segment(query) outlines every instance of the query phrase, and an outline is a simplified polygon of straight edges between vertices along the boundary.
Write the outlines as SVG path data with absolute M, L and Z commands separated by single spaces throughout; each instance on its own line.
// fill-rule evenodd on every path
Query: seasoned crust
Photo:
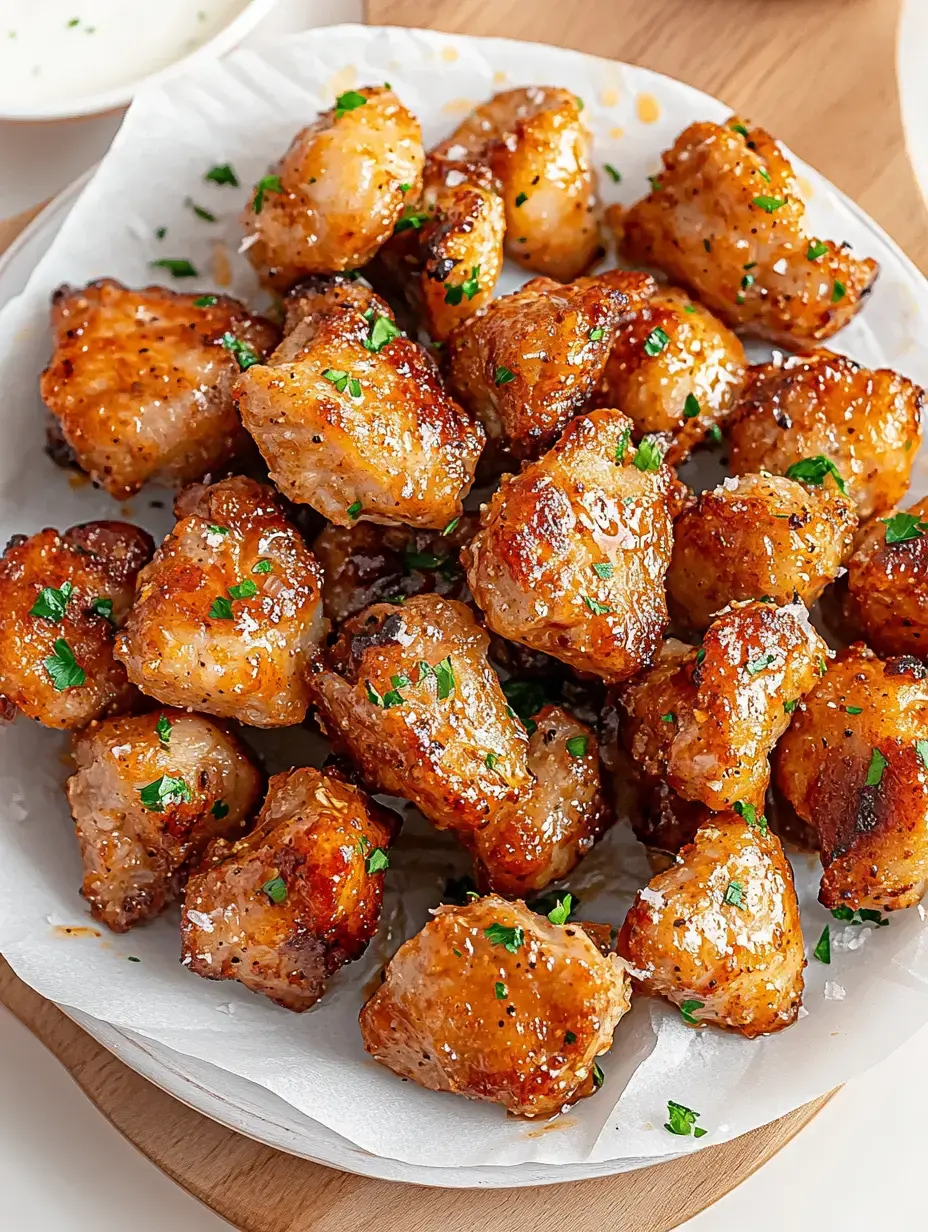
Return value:
M 888 543 L 886 519 L 873 520 L 862 532 L 857 541 L 856 549 L 848 564 L 848 615 L 862 629 L 869 644 L 881 655 L 914 655 L 921 659 L 928 659 L 928 539 L 920 528 L 928 517 L 928 497 L 909 506 L 906 512 L 918 523 L 910 532 L 903 526 L 899 529 L 911 537 Z
M 240 364 L 223 340 L 233 338 L 262 359 L 278 343 L 278 328 L 227 296 L 182 294 L 155 285 L 135 290 L 107 277 L 80 288 L 60 287 L 52 300 L 53 355 L 41 378 L 41 393 L 78 465 L 116 499 L 127 499 L 149 481 L 177 487 L 229 465 L 243 452 L 248 443 L 232 401 L 231 388 Z M 197 306 L 203 297 L 212 302 Z
M 633 262 L 659 268 L 690 290 L 728 325 L 742 332 L 792 347 L 808 346 L 830 338 L 856 314 L 879 273 L 876 260 L 857 260 L 840 244 L 815 239 L 805 232 L 805 205 L 790 163 L 776 141 L 764 130 L 733 115 L 724 125 L 704 121 L 689 125 L 663 155 L 663 169 L 651 193 L 624 213 L 620 222 L 622 253 Z
M 363 791 L 339 778 L 306 766 L 273 776 L 255 828 L 237 843 L 216 842 L 203 870 L 189 880 L 181 920 L 182 963 L 196 974 L 209 979 L 234 979 L 283 1007 L 299 1012 L 309 1009 L 324 992 L 328 978 L 348 962 L 359 959 L 379 927 L 387 849 L 398 831 L 397 815 L 373 802 Z
M 395 1073 L 431 1090 L 445 1091 L 499 1104 L 512 1114 L 527 1117 L 550 1116 L 595 1090 L 594 1059 L 611 1047 L 615 1030 L 630 1004 L 630 980 L 615 954 L 603 955 L 580 925 L 555 926 L 523 905 L 490 895 L 461 906 L 440 906 L 425 927 L 399 949 L 384 970 L 384 981 L 360 1012 L 360 1027 L 366 1051 Z M 491 941 L 499 929 L 514 929 L 513 951 Z

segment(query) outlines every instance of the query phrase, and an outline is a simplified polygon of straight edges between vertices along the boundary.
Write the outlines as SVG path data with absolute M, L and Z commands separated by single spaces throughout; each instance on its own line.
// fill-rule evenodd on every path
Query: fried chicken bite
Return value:
M 421 345 L 399 332 L 388 304 L 360 283 L 349 291 L 337 280 L 297 289 L 299 322 L 266 364 L 251 366 L 236 383 L 235 396 L 245 424 L 257 443 L 276 485 L 293 501 L 310 505 L 333 523 L 346 527 L 359 518 L 385 523 L 441 529 L 463 512 L 462 497 L 469 491 L 485 438 L 482 428 L 445 392 L 433 359 Z
M 125 666 L 131 682 L 162 703 L 195 709 L 260 727 L 288 726 L 302 722 L 308 703 L 305 665 L 322 643 L 328 627 L 322 612 L 320 566 L 294 527 L 287 521 L 271 488 L 240 476 L 210 486 L 196 485 L 184 491 L 174 504 L 178 522 L 140 575 L 137 598 L 117 642 L 115 655 Z
M 472 593 L 493 631 L 613 683 L 632 676 L 651 661 L 667 622 L 664 580 L 672 546 L 671 493 L 675 478 L 661 461 L 659 448 L 646 441 L 635 451 L 628 446 L 632 424 L 620 411 L 604 409 L 572 420 L 555 446 L 538 461 L 506 479 L 482 511 L 481 529 L 462 553 Z
M 814 238 L 805 232 L 805 205 L 791 165 L 780 146 L 768 133 L 733 116 L 723 125 L 705 121 L 690 125 L 663 156 L 663 169 L 649 195 L 625 212 L 620 222 L 622 252 L 631 262 L 659 268 L 696 294 L 703 303 L 733 329 L 796 349 L 828 339 L 855 316 L 878 275 L 878 264 L 872 259 L 857 260 L 843 245 Z
M 749 474 L 726 479 L 722 484 L 695 497 L 674 523 L 674 547 L 666 582 L 673 612 L 691 628 L 705 630 L 714 615 L 734 601 L 763 598 L 783 606 L 795 597 L 811 608 L 827 585 L 834 580 L 851 551 L 857 520 L 852 501 L 832 485 L 825 487 L 806 486 L 781 476 Z
M 800 698 L 812 687 L 825 665 L 826 645 L 811 625 L 801 603 L 783 607 L 761 602 L 732 605 L 711 624 L 699 648 L 672 641 L 665 644 L 657 664 L 626 686 L 620 696 L 623 742 L 643 775 L 663 779 L 685 799 L 702 803 L 715 812 L 746 803 L 761 811 L 769 776 L 768 755 L 781 737 Z
M 593 1093 L 601 1082 L 595 1058 L 610 1049 L 617 1025 L 630 1006 L 630 979 L 616 954 L 604 955 L 579 924 L 555 925 L 524 906 L 490 895 L 461 906 L 442 905 L 419 933 L 403 944 L 385 968 L 384 981 L 362 1009 L 359 1020 L 365 1049 L 400 1077 L 411 1079 L 427 1089 L 445 1091 L 500 1104 L 510 1113 L 526 1117 L 551 1116 L 578 1099 Z
M 619 327 L 594 400 L 595 405 L 620 408 L 633 420 L 635 440 L 646 434 L 660 435 L 668 446 L 668 461 L 675 465 L 684 460 L 714 425 L 723 424 L 737 402 L 747 375 L 747 363 L 741 341 L 706 309 L 677 287 L 660 287 L 639 311 Z
M 913 655 L 923 660 L 928 658 L 928 538 L 928 497 L 887 518 L 872 521 L 859 536 L 855 551 L 848 564 L 848 614 L 863 631 L 870 646 L 882 655 Z
M 584 273 L 602 254 L 597 214 L 596 179 L 590 162 L 591 136 L 581 113 L 582 101 L 565 89 L 533 86 L 501 92 L 477 108 L 434 153 L 449 159 L 487 161 L 497 179 L 505 206 L 506 254 L 525 267 L 566 283 Z
M 842 906 L 890 911 L 915 906 L 928 890 L 928 679 L 928 668 L 910 656 L 881 660 L 860 642 L 838 656 L 816 688 L 802 701 L 774 756 L 776 783 L 800 817 L 816 828 L 824 870 L 819 898 L 828 909 Z
M 313 542 L 313 551 L 323 568 L 323 605 L 325 615 L 336 627 L 372 604 L 382 602 L 400 602 L 416 594 L 435 592 L 445 598 L 466 600 L 469 596 L 465 572 L 458 559 L 461 547 L 471 539 L 478 525 L 478 515 L 466 513 L 446 531 L 415 530 L 408 527 L 392 527 L 364 521 L 345 527 L 329 524 Z
M 564 286 L 544 277 L 533 279 L 516 292 L 498 298 L 455 330 L 448 343 L 449 382 L 453 392 L 482 422 L 491 441 L 518 458 L 535 458 L 550 446 L 571 418 L 584 408 L 601 377 L 621 323 L 639 309 L 654 289 L 654 282 L 645 274 L 616 270 Z
M 497 677 L 485 657 L 490 639 L 464 604 L 432 594 L 419 594 L 400 605 L 376 604 L 345 623 L 338 640 L 314 667 L 310 681 L 319 720 L 337 747 L 345 748 L 359 766 L 369 788 L 408 798 L 437 828 L 467 832 L 488 824 L 504 805 L 521 800 L 533 784 L 526 757 L 527 741 L 524 728 L 511 714 Z
M 147 532 L 123 522 L 98 521 L 78 525 L 62 533 L 48 528 L 30 537 L 13 536 L 0 560 L 0 585 L 4 598 L 0 613 L 0 712 L 4 703 L 48 727 L 78 729 L 100 716 L 129 708 L 137 698 L 121 664 L 114 660 L 114 639 L 132 603 L 138 571 L 152 556 L 153 543 Z
M 476 860 L 478 884 L 506 896 L 523 897 L 536 893 L 570 873 L 614 820 L 601 783 L 599 753 L 595 732 L 559 706 L 549 705 L 536 714 L 528 748 L 528 766 L 536 782 L 523 800 L 500 810 L 489 824 L 467 836 Z
M 156 916 L 177 897 L 211 839 L 239 834 L 259 797 L 263 778 L 249 754 L 226 726 L 204 716 L 163 707 L 145 714 L 96 721 L 73 737 L 72 751 L 77 770 L 65 786 L 85 869 L 81 894 L 90 902 L 93 917 L 119 933 Z
M 78 466 L 116 499 L 125 500 L 149 481 L 176 488 L 234 463 L 248 443 L 232 401 L 231 386 L 242 365 L 263 359 L 277 345 L 278 328 L 227 296 L 183 294 L 155 286 L 132 290 L 112 279 L 102 279 L 81 288 L 61 287 L 52 298 L 53 355 L 41 378 L 41 394 Z
M 912 464 L 922 440 L 921 414 L 925 399 L 924 391 L 902 376 L 887 369 L 867 370 L 845 357 L 822 349 L 806 355 L 791 356 L 753 367 L 740 407 L 729 433 L 731 471 L 736 475 L 766 471 L 821 484 L 830 461 L 855 504 L 862 522 L 897 505 L 907 490 Z
M 236 843 L 216 841 L 203 868 L 188 882 L 181 923 L 183 965 L 196 974 L 214 980 L 234 979 L 278 1005 L 297 1012 L 308 1010 L 323 995 L 328 979 L 344 965 L 361 957 L 379 927 L 388 848 L 398 830 L 398 817 L 340 778 L 306 767 L 273 776 L 254 830 Z
M 673 866 L 653 878 L 638 894 L 619 935 L 618 952 L 631 964 L 639 987 L 649 994 L 662 996 L 681 1008 L 685 1023 L 711 1023 L 751 1038 L 781 1030 L 796 1021 L 802 998 L 805 961 L 798 903 L 791 869 L 778 838 L 759 822 L 750 823 L 735 813 L 721 813 L 704 823 Z
M 262 177 L 242 215 L 247 257 L 264 282 L 279 292 L 287 291 L 301 276 L 355 269 L 368 263 L 392 233 L 408 195 L 414 200 L 420 191 L 424 157 L 420 125 L 389 87 L 367 87 L 342 93 L 333 108 L 320 114 L 312 124 L 298 132 L 271 175 Z

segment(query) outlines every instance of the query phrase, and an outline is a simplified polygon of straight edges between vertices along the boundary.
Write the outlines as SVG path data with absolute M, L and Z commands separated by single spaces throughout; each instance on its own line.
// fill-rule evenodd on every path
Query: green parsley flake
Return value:
M 287 897 L 287 887 L 282 877 L 278 876 L 267 881 L 260 886 L 260 891 L 265 894 L 274 904 L 279 905 L 286 901 Z
M 685 419 L 689 419 L 694 418 L 699 415 L 701 410 L 699 402 L 693 393 L 688 393 L 684 403 L 684 415 Z
M 831 301 L 833 304 L 841 301 L 846 295 L 846 288 L 844 284 L 835 279 L 831 296 Z
M 364 95 L 354 90 L 350 90 L 338 96 L 335 105 L 335 118 L 338 119 L 346 113 L 354 110 L 366 104 L 368 100 Z
M 232 620 L 233 616 L 231 601 L 227 598 L 223 596 L 218 596 L 213 600 L 208 614 L 211 619 Z
M 207 294 L 196 298 L 193 302 L 193 306 L 199 308 L 206 308 L 214 306 L 218 303 L 218 296 L 211 294 Z
M 786 204 L 786 200 L 768 196 L 762 196 L 753 197 L 752 203 L 765 212 L 771 214 Z
M 604 337 L 605 329 L 601 327 L 597 327 L 590 330 L 588 334 L 589 341 L 599 341 Z
M 516 379 L 513 371 L 505 366 L 499 366 L 495 369 L 494 382 L 495 386 L 499 387 L 509 383 Z
M 693 1136 L 697 1138 L 704 1136 L 708 1131 L 697 1126 L 696 1122 L 701 1114 L 673 1101 L 668 1101 L 668 1122 L 665 1123 L 664 1128 L 674 1134 L 682 1136 Z
M 604 1073 L 598 1062 L 594 1061 L 592 1069 L 592 1078 L 594 1091 L 598 1090 L 603 1086 L 605 1079 Z
M 595 573 L 601 578 L 606 579 L 612 577 L 614 573 L 614 567 L 612 563 L 608 562 L 595 562 L 592 567 Z
M 871 757 L 865 781 L 865 785 L 870 787 L 879 786 L 882 780 L 887 761 L 879 749 L 874 747 L 872 751 Z
M 419 662 L 419 678 L 417 683 L 421 684 L 423 680 L 431 676 L 435 676 L 437 687 L 437 696 L 439 701 L 446 700 L 455 689 L 455 678 L 450 655 L 443 660 L 431 667 L 425 660 Z
M 913 540 L 919 538 L 928 528 L 928 523 L 919 520 L 917 516 L 904 512 L 900 512 L 888 518 L 880 519 L 886 525 L 885 542 L 889 545 Z
M 721 443 L 723 439 L 721 428 L 718 424 L 714 423 L 707 429 L 707 436 L 717 444 Z
M 360 382 L 355 378 L 351 377 L 348 372 L 341 370 L 327 369 L 322 372 L 323 378 L 334 385 L 337 392 L 342 393 L 347 389 L 350 396 L 358 399 L 362 393 Z
M 670 340 L 669 336 L 661 327 L 655 327 L 649 334 L 644 343 L 644 350 L 647 355 L 652 357 L 657 355 L 669 344 Z
M 217 819 L 223 819 L 229 812 L 229 805 L 222 800 L 216 800 L 211 809 L 212 816 Z
M 831 960 L 830 927 L 826 925 L 813 951 L 814 958 L 823 963 L 829 965 Z
M 653 175 L 647 177 L 653 193 L 661 191 L 663 186 L 659 176 Z
M 204 176 L 204 180 L 215 183 L 219 185 L 227 185 L 233 187 L 239 187 L 239 181 L 233 167 L 228 163 L 215 166 L 208 171 Z
M 776 663 L 777 658 L 776 654 L 772 652 L 768 653 L 757 658 L 747 662 L 746 669 L 749 675 L 755 675 Z
M 622 177 L 620 172 L 611 164 L 605 164 L 604 169 L 609 178 L 615 183 L 621 182 Z
M 229 528 L 215 524 L 208 524 L 207 529 L 209 534 L 225 536 L 230 533 Z
M 724 903 L 743 909 L 744 888 L 742 884 L 735 881 L 730 881 L 727 887 L 724 896 Z
M 883 919 L 879 910 L 864 908 L 855 910 L 843 905 L 833 909 L 831 913 L 834 918 L 847 922 L 853 925 L 862 925 L 866 923 L 871 923 L 879 927 L 889 926 L 889 919 Z
M 164 258 L 150 262 L 151 268 L 162 268 L 166 270 L 175 278 L 198 277 L 198 271 L 188 259 L 176 259 Z
M 44 587 L 39 593 L 29 613 L 32 616 L 42 618 L 54 623 L 59 623 L 63 620 L 67 606 L 73 592 L 73 586 L 69 581 L 65 581 L 60 588 Z
M 620 463 L 624 461 L 624 458 L 630 443 L 631 435 L 631 427 L 626 427 L 621 434 L 616 448 L 615 461 Z
M 828 244 L 821 241 L 815 241 L 810 243 L 807 249 L 806 256 L 809 261 L 814 261 L 828 252 Z
M 363 345 L 369 352 L 378 354 L 388 343 L 401 336 L 401 332 L 389 317 L 379 315 L 374 318 L 368 338 L 364 340 Z
M 673 712 L 667 712 L 660 716 L 662 722 L 668 723 L 672 723 L 676 722 L 676 714 Z
M 697 650 L 695 658 L 695 666 L 699 667 L 705 659 L 706 655 L 706 651 L 703 647 Z
M 250 345 L 236 338 L 231 333 L 227 332 L 222 335 L 221 342 L 222 346 L 233 354 L 241 371 L 245 371 L 252 366 L 263 363 L 262 359 Z
M 366 859 L 366 870 L 368 874 L 373 874 L 385 871 L 389 866 L 389 858 L 386 852 L 381 848 L 375 848 Z
M 632 461 L 636 468 L 645 473 L 658 471 L 662 465 L 663 453 L 661 447 L 655 439 L 646 437 L 640 442 Z
M 858 715 L 862 713 L 862 707 L 856 706 L 846 706 L 845 710 L 847 714 L 854 716 Z
M 212 212 L 194 202 L 192 198 L 187 197 L 184 202 L 185 206 L 191 210 L 198 218 L 208 222 L 217 222 L 217 217 Z
M 799 703 L 799 699 L 795 698 L 787 701 L 783 703 L 783 709 L 788 714 L 794 713 Z
M 569 755 L 574 758 L 579 758 L 585 756 L 587 752 L 589 741 L 587 736 L 583 735 L 569 738 L 566 742 L 566 747 Z
M 515 199 L 515 207 L 518 208 L 522 206 L 528 199 L 528 195 L 524 192 L 520 192 Z
M 353 520 L 357 518 L 362 511 L 362 501 L 355 501 L 347 507 L 346 511 L 349 517 Z
M 255 214 L 261 213 L 264 205 L 265 195 L 269 193 L 282 194 L 283 192 L 279 175 L 266 175 L 258 181 L 252 204 Z
M 403 182 L 398 185 L 399 191 L 403 193 L 409 192 L 412 186 L 410 183 Z
M 705 1004 L 698 1000 L 692 999 L 682 1002 L 679 1008 L 682 1020 L 689 1025 L 697 1025 L 699 1020 L 694 1016 L 694 1012 L 703 1008 Z
M 482 931 L 493 946 L 501 945 L 509 952 L 516 953 L 524 942 L 524 929 L 519 926 L 511 927 L 495 922 Z
M 157 779 L 139 790 L 140 800 L 143 807 L 150 811 L 157 812 L 163 812 L 166 806 L 177 805 L 183 803 L 190 803 L 192 798 L 190 787 L 182 777 L 175 778 L 168 775 L 162 775 Z
M 577 1035 L 572 1031 L 569 1030 L 565 1032 L 564 1043 L 566 1046 L 570 1046 L 576 1043 Z
M 749 136 L 748 129 L 742 124 L 737 123 L 729 125 L 730 129 L 746 138 Z
M 750 827 L 758 830 L 762 835 L 766 835 L 768 831 L 768 823 L 766 817 L 762 815 L 758 817 L 755 805 L 749 802 L 738 801 L 733 804 L 734 810 L 746 823 Z
M 257 586 L 251 578 L 245 578 L 237 584 L 229 587 L 227 592 L 232 600 L 239 600 L 249 598 L 253 596 L 257 593 Z
M 172 725 L 165 715 L 160 715 L 157 721 L 155 730 L 160 742 L 165 745 L 169 744 Z
M 441 532 L 441 536 L 449 536 L 458 526 L 461 519 L 459 515 L 450 521 Z
M 497 981 L 494 986 L 496 999 L 503 1000 L 507 997 L 507 990 L 506 986 L 503 982 Z
M 464 296 L 471 301 L 479 291 L 479 279 L 480 265 L 472 267 L 471 276 L 457 285 L 446 285 L 445 302 L 455 307 L 461 303 Z
M 572 907 L 572 897 L 570 893 L 566 893 L 562 898 L 558 898 L 555 905 L 547 914 L 548 920 L 553 924 L 561 926 L 566 924 L 571 913 Z
M 612 614 L 612 608 L 607 605 L 601 603 L 596 600 L 584 595 L 583 600 L 587 607 L 594 614 L 599 615 Z
M 916 753 L 925 768 L 928 769 L 928 740 L 921 739 L 915 742 Z
M 83 668 L 78 664 L 68 642 L 60 638 L 53 643 L 53 654 L 44 660 L 44 665 L 51 679 L 55 692 L 61 692 L 81 686 L 86 682 L 86 674 Z
M 823 455 L 816 455 L 791 464 L 785 472 L 785 477 L 817 486 L 823 486 L 825 478 L 829 475 L 833 477 L 840 491 L 846 495 L 846 485 L 837 467 L 833 461 Z
M 499 755 L 491 752 L 486 754 L 485 763 L 488 769 L 494 769 L 499 760 Z
M 260 558 L 252 568 L 251 572 L 258 574 L 267 574 L 272 572 L 273 566 L 272 561 L 266 558 Z
M 410 229 L 419 230 L 430 219 L 431 215 L 428 211 L 420 211 L 416 210 L 411 207 L 406 207 L 394 227 L 394 233 L 398 234 Z
M 156 238 L 160 241 L 164 239 L 167 235 L 168 231 L 167 227 L 162 226 L 157 228 L 156 228 L 154 233 Z

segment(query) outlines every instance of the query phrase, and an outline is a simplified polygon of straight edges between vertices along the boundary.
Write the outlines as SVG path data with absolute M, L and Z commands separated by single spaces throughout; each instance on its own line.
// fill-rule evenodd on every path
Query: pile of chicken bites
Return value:
M 740 119 L 691 125 L 674 143 L 644 200 L 602 217 L 582 101 L 561 88 L 527 88 L 496 95 L 428 153 L 418 123 L 388 86 L 348 92 L 300 133 L 247 199 L 242 250 L 278 301 L 276 322 L 221 294 L 125 287 L 110 279 L 57 291 L 52 308 L 53 354 L 41 381 L 55 459 L 81 470 L 119 502 L 150 482 L 176 487 L 175 526 L 159 547 L 139 528 L 112 520 L 14 538 L 1 561 L 0 688 L 7 710 L 73 733 L 74 772 L 66 784 L 93 917 L 120 933 L 181 902 L 181 963 L 204 979 L 231 979 L 293 1011 L 306 1011 L 377 933 L 400 815 L 374 795 L 404 800 L 473 856 L 473 878 L 449 886 L 421 931 L 399 947 L 359 1015 L 364 1048 L 403 1079 L 547 1117 L 602 1085 L 599 1062 L 635 994 L 666 998 L 690 1026 L 762 1037 L 798 1018 L 806 964 L 795 885 L 782 840 L 821 854 L 821 902 L 841 919 L 871 922 L 920 902 L 928 880 L 928 501 L 900 510 L 921 438 L 922 391 L 894 371 L 869 371 L 821 346 L 860 310 L 879 271 L 839 243 L 807 234 L 797 179 L 776 141 Z M 581 923 L 564 880 L 618 817 L 629 818 L 658 872 L 615 926 Z M 247 731 L 315 723 L 332 744 L 329 761 L 265 778 Z M 691 492 L 674 468 L 723 441 L 731 474 L 714 490 Z M 520 291 L 493 297 L 505 257 L 533 274 Z M 784 347 L 771 362 L 748 366 L 740 335 Z M 808 616 L 819 599 L 835 641 L 850 647 L 835 656 Z M 598 272 L 610 238 L 626 265 Z

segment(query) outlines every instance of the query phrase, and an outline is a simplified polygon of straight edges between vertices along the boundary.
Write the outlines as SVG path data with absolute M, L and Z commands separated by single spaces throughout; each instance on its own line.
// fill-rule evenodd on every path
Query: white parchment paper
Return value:
M 45 996 L 248 1078 L 370 1152 L 431 1167 L 650 1158 L 717 1143 L 782 1114 L 880 1059 L 928 1020 L 928 933 L 919 910 L 894 914 L 889 928 L 842 929 L 817 903 L 818 861 L 798 855 L 795 865 L 809 952 L 827 922 L 835 925 L 831 966 L 809 962 L 803 1020 L 780 1036 L 752 1042 L 715 1030 L 692 1031 L 664 1004 L 641 999 L 618 1029 L 613 1050 L 603 1061 L 605 1089 L 546 1128 L 511 1120 L 494 1107 L 420 1090 L 365 1057 L 356 1014 L 382 962 L 426 919 L 449 873 L 466 871 L 467 861 L 449 840 L 412 819 L 393 858 L 383 927 L 364 959 L 341 972 L 318 1007 L 296 1016 L 231 983 L 207 983 L 180 968 L 176 910 L 127 936 L 66 934 L 64 928 L 92 924 L 77 891 L 82 874 L 61 785 L 67 774 L 62 737 L 21 719 L 0 735 L 0 948 L 20 976 Z M 156 280 L 185 288 L 224 289 L 229 266 L 231 291 L 259 306 L 264 302 L 241 255 L 237 215 L 251 188 L 299 128 L 345 88 L 388 80 L 422 121 L 427 143 L 444 136 L 474 103 L 507 86 L 531 83 L 567 86 L 583 97 L 596 140 L 596 159 L 621 171 L 619 185 L 603 176 L 603 197 L 629 203 L 644 193 L 662 151 L 691 120 L 726 116 L 723 104 L 655 73 L 548 47 L 399 30 L 347 26 L 309 32 L 261 54 L 245 52 L 138 97 L 112 147 L 18 299 L 6 306 L 0 323 L 0 530 L 5 535 L 120 513 L 112 500 L 88 486 L 73 487 L 43 454 L 44 422 L 36 381 L 49 353 L 47 298 L 57 285 L 111 275 L 133 285 Z M 928 385 L 928 286 L 887 237 L 815 173 L 803 167 L 813 227 L 879 259 L 883 274 L 864 312 L 837 340 L 837 348 L 872 366 L 889 365 Z M 635 890 L 649 878 L 644 855 L 625 825 L 619 825 L 570 879 L 587 918 L 620 922 Z M 276 735 L 258 733 L 252 742 L 272 755 L 273 768 L 320 761 L 324 750 L 303 728 Z M 668 1098 L 696 1108 L 710 1133 L 698 1142 L 664 1132 Z M 145 492 L 123 512 L 161 535 L 169 525 L 165 493 Z M 190 258 L 201 277 L 178 284 L 149 264 L 160 257 Z M 242 184 L 238 189 L 205 183 L 206 170 L 232 162 Z M 217 224 L 204 223 L 184 202 L 188 198 L 220 216 Z M 928 491 L 924 460 L 919 458 L 914 487 L 919 496 Z M 522 280 L 510 271 L 504 290 Z

